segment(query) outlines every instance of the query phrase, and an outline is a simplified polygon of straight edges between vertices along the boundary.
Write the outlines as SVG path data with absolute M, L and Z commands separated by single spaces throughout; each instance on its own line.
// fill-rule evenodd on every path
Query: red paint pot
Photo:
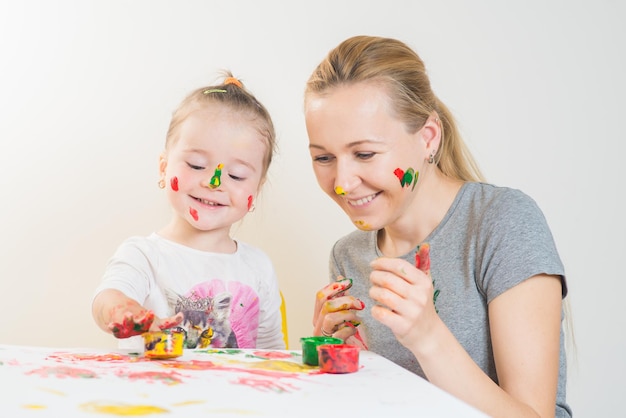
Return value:
M 359 354 L 360 348 L 356 346 L 347 344 L 329 345 L 327 344 L 318 346 L 318 360 L 321 371 L 327 373 L 334 373 L 336 374 L 356 372 L 359 367 Z
M 309 337 L 304 337 L 300 339 L 302 346 L 302 351 L 303 363 L 309 365 L 318 366 L 318 353 L 317 349 L 319 345 L 326 344 L 342 344 L 343 340 L 337 338 L 322 336 L 313 336 Z

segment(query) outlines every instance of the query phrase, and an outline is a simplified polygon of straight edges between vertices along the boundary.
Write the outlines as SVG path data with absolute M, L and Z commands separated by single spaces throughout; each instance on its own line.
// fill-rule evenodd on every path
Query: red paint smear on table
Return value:
M 110 362 L 118 362 L 122 363 L 143 361 L 141 358 L 132 356 L 112 353 L 102 354 L 58 353 L 47 356 L 47 359 L 58 361 L 70 361 L 74 362 L 79 361 L 87 361 Z
M 255 351 L 251 354 L 257 357 L 268 359 L 282 359 L 291 358 L 294 356 L 290 353 L 288 353 L 276 351 Z
M 25 374 L 30 375 L 38 375 L 42 377 L 48 377 L 53 376 L 59 378 L 97 378 L 96 373 L 90 370 L 70 367 L 64 366 L 57 366 L 53 367 L 44 367 L 30 371 Z
M 161 372 L 150 371 L 134 372 L 128 372 L 120 371 L 116 373 L 119 377 L 123 377 L 132 380 L 144 380 L 150 382 L 160 381 L 166 384 L 171 385 L 182 383 L 184 378 L 187 377 L 175 371 Z
M 288 383 L 281 382 L 276 380 L 264 379 L 248 378 L 242 377 L 233 382 L 234 383 L 242 385 L 251 387 L 258 390 L 266 392 L 269 391 L 280 393 L 284 393 L 292 391 L 298 389 L 298 388 Z
M 190 207 L 189 210 L 190 215 L 192 216 L 195 221 L 198 221 L 198 213 L 196 209 Z
M 178 178 L 175 176 L 171 178 L 170 183 L 171 187 L 173 191 L 178 191 L 179 189 L 178 182 Z

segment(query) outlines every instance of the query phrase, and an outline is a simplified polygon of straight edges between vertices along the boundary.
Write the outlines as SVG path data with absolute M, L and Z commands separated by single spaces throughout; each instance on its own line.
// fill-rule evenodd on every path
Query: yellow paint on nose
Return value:
M 345 195 L 347 194 L 343 189 L 341 186 L 336 186 L 334 190 L 337 195 Z

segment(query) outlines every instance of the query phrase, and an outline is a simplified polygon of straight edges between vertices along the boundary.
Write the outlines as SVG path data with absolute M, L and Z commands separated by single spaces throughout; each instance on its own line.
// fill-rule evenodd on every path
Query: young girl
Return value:
M 341 207 L 358 229 L 337 241 L 330 258 L 332 283 L 317 293 L 313 333 L 339 337 L 375 351 L 419 375 L 493 417 L 532 416 L 571 416 L 566 400 L 566 363 L 561 324 L 562 300 L 567 294 L 564 270 L 545 217 L 532 199 L 520 191 L 484 183 L 477 167 L 457 131 L 452 115 L 431 89 L 423 62 L 407 45 L 394 39 L 359 36 L 342 41 L 318 66 L 309 79 L 305 95 L 305 118 L 314 170 L 320 187 Z
M 280 309 L 281 299 L 273 264 L 263 251 L 230 237 L 231 226 L 254 209 L 254 202 L 265 179 L 275 148 L 275 132 L 271 118 L 265 107 L 228 72 L 222 85 L 199 88 L 185 98 L 173 115 L 166 138 L 165 147 L 159 162 L 159 187 L 165 190 L 173 210 L 172 220 L 165 227 L 146 237 L 132 237 L 123 242 L 108 263 L 103 279 L 93 300 L 93 317 L 100 328 L 120 339 L 120 347 L 140 349 L 143 345 L 140 335 L 145 332 L 171 328 L 185 330 L 185 348 L 226 347 L 284 349 Z

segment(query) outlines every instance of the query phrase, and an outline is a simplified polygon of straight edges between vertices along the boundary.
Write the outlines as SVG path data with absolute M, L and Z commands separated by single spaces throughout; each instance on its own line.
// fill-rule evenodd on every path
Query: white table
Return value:
M 353 374 L 323 374 L 319 368 L 303 365 L 300 350 L 273 351 L 257 350 L 185 350 L 184 356 L 170 360 L 150 360 L 140 355 L 119 351 L 33 347 L 0 345 L 0 404 L 3 417 L 56 417 L 138 416 L 233 417 L 310 417 L 331 416 L 362 417 L 480 417 L 484 415 L 424 380 L 382 357 L 370 352 L 360 352 L 360 369 Z

